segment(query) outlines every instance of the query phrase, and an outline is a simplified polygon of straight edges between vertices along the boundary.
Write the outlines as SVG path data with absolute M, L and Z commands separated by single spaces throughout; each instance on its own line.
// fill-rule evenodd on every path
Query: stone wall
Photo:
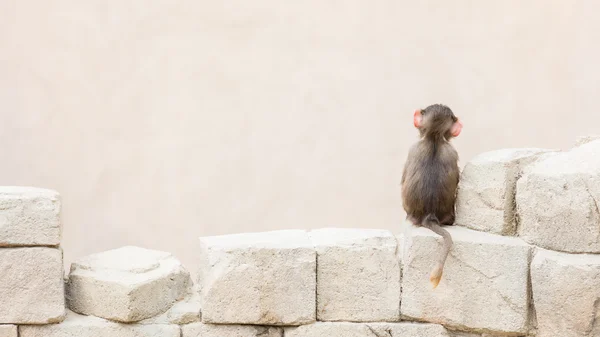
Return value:
M 395 235 L 385 230 L 327 228 L 313 231 L 289 230 L 201 238 L 197 248 L 199 263 L 197 282 L 192 282 L 188 270 L 169 253 L 136 247 L 125 247 L 84 257 L 72 264 L 68 275 L 63 280 L 60 213 L 61 205 L 59 193 L 40 188 L 0 187 L 0 337 L 261 337 L 383 337 L 538 336 L 543 337 L 600 336 L 600 157 L 600 140 L 591 137 L 580 140 L 569 152 L 540 149 L 507 149 L 482 154 L 467 164 L 463 171 L 457 199 L 457 226 L 447 227 L 455 240 L 440 285 L 433 290 L 427 278 L 442 239 L 422 227 Z

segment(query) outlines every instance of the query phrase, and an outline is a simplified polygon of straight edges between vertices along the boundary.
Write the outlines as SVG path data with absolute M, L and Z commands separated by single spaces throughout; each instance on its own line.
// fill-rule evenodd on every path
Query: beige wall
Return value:
M 600 69 L 600 1 L 399 1 L 395 0 L 295 1 L 267 0 L 247 1 L 198 1 L 2 0 L 0 10 L 0 185 L 32 185 L 58 189 L 64 198 L 64 246 L 67 262 L 79 256 L 129 243 L 172 251 L 193 269 L 196 236 L 287 228 L 332 226 L 398 228 L 402 215 L 398 182 L 407 148 L 416 138 L 411 118 L 413 109 L 437 102 L 449 104 L 466 124 L 462 136 L 454 142 L 464 162 L 479 152 L 504 147 L 527 146 L 568 148 L 579 135 L 600 133 L 599 89 Z

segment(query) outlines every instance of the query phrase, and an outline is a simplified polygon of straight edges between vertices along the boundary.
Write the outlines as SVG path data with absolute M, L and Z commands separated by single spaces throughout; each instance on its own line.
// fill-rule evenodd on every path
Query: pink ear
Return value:
M 420 128 L 422 123 L 422 117 L 421 110 L 416 110 L 414 113 L 414 125 L 416 128 Z
M 458 137 L 460 134 L 463 126 L 461 122 L 457 120 L 452 126 L 450 131 L 453 137 Z

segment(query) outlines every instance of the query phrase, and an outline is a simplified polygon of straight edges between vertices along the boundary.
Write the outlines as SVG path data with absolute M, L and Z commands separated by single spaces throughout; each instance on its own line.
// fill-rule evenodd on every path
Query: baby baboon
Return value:
M 444 105 L 436 104 L 421 110 L 416 110 L 414 114 L 414 126 L 418 129 L 421 140 L 411 147 L 404 169 L 402 177 L 402 192 L 403 206 L 407 214 L 407 219 L 415 226 L 420 226 L 428 228 L 444 238 L 444 244 L 442 252 L 435 266 L 430 275 L 430 281 L 435 289 L 438 285 L 441 279 L 445 262 L 453 243 L 451 236 L 441 225 L 453 225 L 455 217 L 455 206 L 456 192 L 459 179 L 458 154 L 448 140 L 459 135 L 462 129 L 462 125 L 451 109 Z

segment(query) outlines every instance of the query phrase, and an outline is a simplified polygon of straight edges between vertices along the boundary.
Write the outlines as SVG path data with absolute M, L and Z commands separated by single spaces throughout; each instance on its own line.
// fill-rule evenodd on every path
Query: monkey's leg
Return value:
M 425 218 L 422 225 L 430 229 L 435 233 L 443 237 L 443 248 L 436 265 L 432 271 L 430 275 L 430 281 L 435 289 L 437 287 L 441 279 L 443 272 L 444 265 L 453 243 L 452 237 L 448 231 L 441 227 L 439 221 L 434 215 L 430 215 Z
M 448 214 L 442 218 L 441 225 L 450 226 L 454 225 L 455 219 L 455 215 L 453 214 Z
M 414 226 L 420 226 L 420 224 L 417 218 L 411 215 L 407 215 L 406 220 L 410 221 Z

